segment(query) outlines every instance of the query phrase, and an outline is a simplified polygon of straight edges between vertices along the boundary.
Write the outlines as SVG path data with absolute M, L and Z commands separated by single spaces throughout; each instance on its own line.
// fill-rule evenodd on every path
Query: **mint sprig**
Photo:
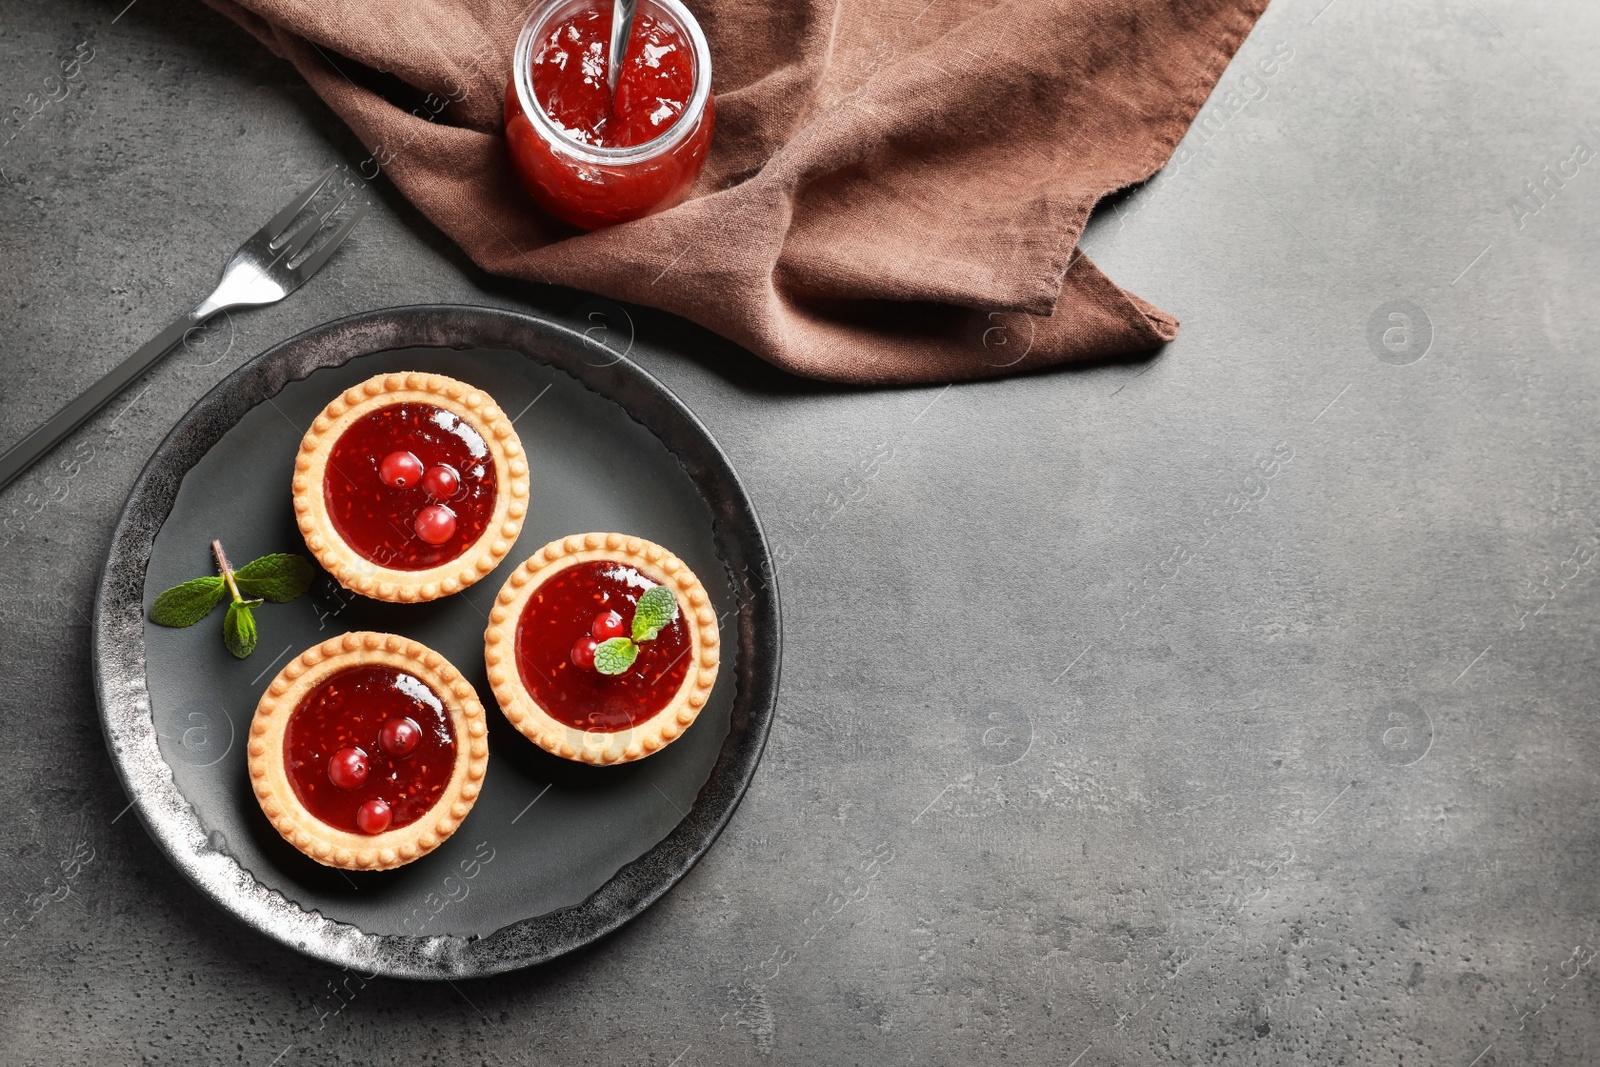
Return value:
M 256 558 L 235 571 L 235 582 L 242 593 L 253 595 L 275 603 L 284 603 L 294 600 L 309 590 L 313 579 L 313 569 L 306 557 L 289 553 L 275 553 Z
M 224 620 L 223 629 L 224 644 L 234 657 L 240 659 L 248 657 L 255 649 L 257 642 L 257 632 L 252 608 L 261 604 L 262 599 L 250 600 L 237 600 L 229 604 Z
M 208 615 L 222 599 L 228 589 L 224 580 L 221 576 L 203 576 L 182 583 L 160 594 L 152 606 L 151 620 L 163 626 L 186 627 L 196 623 Z
M 213 539 L 211 546 L 220 572 L 220 576 L 204 576 L 186 581 L 161 593 L 152 605 L 150 620 L 158 625 L 181 628 L 191 626 L 208 616 L 227 593 L 232 596 L 223 621 L 224 645 L 235 658 L 244 659 L 253 652 L 257 643 L 257 630 L 253 609 L 268 600 L 277 603 L 289 602 L 309 590 L 313 575 L 311 564 L 302 555 L 275 553 L 260 557 L 235 570 L 230 565 L 219 541 Z
M 605 675 L 618 675 L 629 669 L 638 658 L 640 643 L 655 639 L 663 628 L 669 625 L 678 617 L 679 609 L 676 597 L 672 590 L 664 586 L 657 585 L 646 591 L 637 602 L 631 629 L 632 637 L 616 637 L 605 640 L 596 647 L 594 661 L 596 670 Z
M 632 625 L 632 636 L 635 643 L 655 639 L 661 630 L 677 617 L 679 611 L 676 595 L 666 586 L 657 585 L 646 591 L 638 600 Z
M 638 645 L 633 641 L 623 636 L 602 641 L 597 647 L 595 653 L 595 669 L 603 674 L 610 675 L 621 674 L 634 664 L 639 651 Z

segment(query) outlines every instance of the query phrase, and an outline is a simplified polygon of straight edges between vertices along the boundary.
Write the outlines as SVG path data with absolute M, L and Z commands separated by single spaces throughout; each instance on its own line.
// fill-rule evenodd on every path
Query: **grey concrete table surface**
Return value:
M 53 461 L 1 494 L 4 750 L 0 757 L 0 1062 L 19 1063 L 933 1064 L 1586 1064 L 1600 1061 L 1596 675 L 1600 497 L 1594 482 L 1600 321 L 1600 5 L 1499 0 L 1278 0 L 1247 42 L 1172 166 L 1098 213 L 1084 244 L 1111 276 L 1184 319 L 1183 335 L 1157 359 L 973 385 L 863 392 L 797 383 L 672 317 L 484 276 L 380 179 L 373 214 L 325 273 L 281 305 L 222 319 L 73 437 Z M 438 300 L 526 308 L 586 324 L 592 310 L 701 416 L 737 463 L 782 550 L 786 645 L 780 714 L 756 783 L 716 848 L 657 908 L 594 948 L 533 972 L 453 986 L 358 980 L 266 941 L 212 906 L 176 874 L 126 811 L 92 706 L 87 610 L 115 514 L 144 460 L 181 412 L 241 361 L 299 330 L 358 310 Z M 190 1 L 8 3 L 0 7 L 0 106 L 22 106 L 84 44 L 69 94 L 30 115 L 0 152 L 0 437 L 13 440 L 205 292 L 224 253 L 326 163 L 367 154 L 292 72 L 219 16 Z

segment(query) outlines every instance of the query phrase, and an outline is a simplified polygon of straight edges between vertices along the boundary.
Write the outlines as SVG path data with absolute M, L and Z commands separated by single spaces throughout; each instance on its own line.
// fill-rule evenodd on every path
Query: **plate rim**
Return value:
M 771 550 L 752 500 L 724 450 L 695 413 L 654 375 L 607 347 L 613 362 L 596 365 L 578 355 L 596 344 L 575 329 L 526 312 L 469 304 L 420 304 L 369 310 L 319 324 L 271 346 L 225 376 L 182 415 L 144 464 L 118 514 L 96 590 L 90 643 L 98 714 L 113 766 L 142 825 L 178 870 L 221 909 L 296 952 L 363 974 L 437 980 L 486 976 L 542 964 L 606 937 L 644 912 L 674 886 L 714 844 L 752 782 L 776 714 L 782 643 L 778 591 Z M 360 356 L 408 348 L 510 351 L 568 374 L 592 392 L 613 402 L 663 442 L 695 484 L 713 516 L 713 540 L 735 591 L 740 654 L 732 674 L 736 689 L 728 736 L 690 811 L 661 841 L 620 869 L 579 904 L 516 921 L 485 936 L 372 934 L 309 910 L 260 882 L 207 834 L 160 751 L 146 686 L 143 629 L 144 577 L 156 535 L 166 520 L 186 474 L 248 410 L 272 399 L 286 385 Z

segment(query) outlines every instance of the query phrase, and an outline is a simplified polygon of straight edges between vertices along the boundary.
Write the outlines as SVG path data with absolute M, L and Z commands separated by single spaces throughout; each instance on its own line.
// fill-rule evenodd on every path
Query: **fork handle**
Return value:
M 184 314 L 55 415 L 0 456 L 0 491 L 7 486 L 122 391 L 183 339 L 186 333 L 210 316 L 213 311 L 202 306 Z

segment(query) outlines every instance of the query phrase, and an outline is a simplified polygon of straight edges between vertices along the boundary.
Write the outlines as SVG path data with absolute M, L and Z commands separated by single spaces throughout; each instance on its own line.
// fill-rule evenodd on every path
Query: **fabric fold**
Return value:
M 496 0 L 424 0 L 380 7 L 350 0 L 207 0 L 295 67 L 372 153 L 359 167 L 368 180 L 383 174 L 482 269 L 531 281 L 565 285 L 682 314 L 796 375 L 860 384 L 934 382 L 985 377 L 1151 351 L 1176 336 L 1177 320 L 1111 282 L 1075 246 L 1092 208 L 1106 194 L 1148 178 L 1166 161 L 1267 1 L 1259 0 L 800 0 L 793 4 L 708 0 L 691 4 L 711 43 L 718 120 L 709 160 L 688 199 L 666 212 L 607 230 L 584 234 L 541 214 L 511 173 L 500 118 L 512 51 L 526 7 Z

